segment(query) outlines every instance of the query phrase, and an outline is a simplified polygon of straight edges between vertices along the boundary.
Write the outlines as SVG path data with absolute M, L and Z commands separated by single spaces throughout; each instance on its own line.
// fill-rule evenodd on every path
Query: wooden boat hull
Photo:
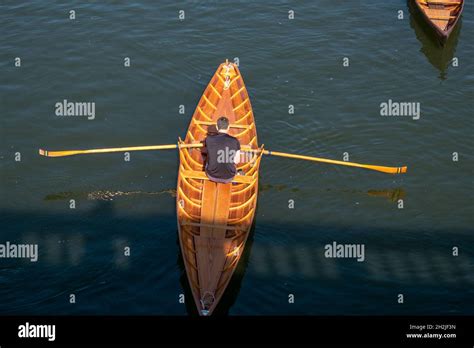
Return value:
M 458 22 L 463 10 L 464 4 L 464 0 L 414 0 L 416 7 L 422 16 L 432 29 L 441 43 L 444 44 L 447 40 Z
M 253 221 L 257 202 L 258 186 L 258 173 L 261 155 L 255 155 L 237 166 L 246 174 L 240 179 L 246 182 L 224 184 L 212 182 L 203 177 L 203 159 L 199 149 L 179 148 L 180 163 L 177 186 L 177 199 L 176 204 L 180 245 L 189 283 L 199 315 L 211 315 L 222 297 L 242 255 Z M 219 67 L 205 90 L 195 110 L 183 143 L 192 143 L 202 141 L 207 135 L 207 126 L 214 124 L 220 116 L 225 116 L 230 120 L 231 126 L 229 133 L 239 139 L 241 145 L 247 145 L 254 149 L 258 149 L 258 143 L 254 117 L 248 94 L 238 67 L 232 63 L 223 63 Z

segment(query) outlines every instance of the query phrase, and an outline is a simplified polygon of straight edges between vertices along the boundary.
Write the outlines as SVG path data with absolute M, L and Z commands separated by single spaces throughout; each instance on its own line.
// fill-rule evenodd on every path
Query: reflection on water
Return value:
M 324 245 L 318 250 L 310 249 L 304 245 L 289 247 L 265 245 L 267 246 L 254 246 L 252 252 L 253 261 L 250 268 L 257 276 L 270 278 L 276 275 L 283 276 L 298 276 L 303 278 L 338 279 L 345 278 L 348 268 L 348 264 L 355 263 L 359 270 L 360 274 L 377 281 L 388 281 L 418 283 L 467 283 L 474 284 L 474 266 L 472 258 L 464 255 L 454 256 L 442 250 L 433 251 L 385 249 L 369 250 L 366 261 L 358 264 L 353 259 L 329 259 L 324 256 Z
M 456 26 L 453 30 L 449 38 L 445 44 L 441 45 L 435 34 L 415 7 L 411 1 L 408 0 L 410 12 L 410 26 L 414 29 L 417 39 L 421 42 L 422 46 L 420 50 L 427 58 L 430 63 L 437 69 L 440 71 L 439 78 L 443 80 L 447 79 L 447 70 L 453 59 L 457 45 L 460 31 L 462 26 L 462 18 L 460 18 Z
M 401 188 L 396 188 L 394 189 L 373 190 L 368 190 L 368 192 L 367 192 L 369 196 L 378 197 L 384 197 L 388 199 L 388 200 L 392 202 L 396 202 L 400 199 L 403 199 L 405 196 L 405 191 Z
M 51 265 L 78 266 L 86 260 L 87 240 L 83 235 L 78 233 L 70 234 L 56 233 L 43 236 L 39 233 L 31 232 L 24 235 L 20 240 L 27 241 L 31 244 L 37 244 L 40 249 L 41 261 Z M 125 246 L 130 246 L 130 241 L 126 238 L 120 237 L 112 240 L 109 246 L 110 251 L 112 251 L 114 256 L 114 262 L 118 269 L 126 269 L 129 265 L 130 258 L 125 255 L 124 250 Z
M 293 192 L 297 192 L 301 191 L 297 188 L 292 188 L 290 189 L 287 185 L 283 184 L 279 184 L 275 185 L 271 184 L 262 184 L 261 186 L 260 184 L 259 191 L 261 192 L 270 191 L 274 190 L 279 192 L 282 191 L 289 189 Z
M 457 301 L 459 292 L 451 289 L 462 288 L 467 297 L 474 284 L 474 259 L 471 234 L 466 230 L 437 231 L 433 235 L 422 231 L 386 230 L 372 227 L 354 228 L 335 228 L 330 225 L 276 224 L 257 218 L 256 229 L 252 231 L 237 269 L 215 313 L 263 313 L 284 314 L 293 313 L 292 309 L 276 306 L 287 291 L 295 291 L 303 295 L 309 291 L 318 291 L 322 297 L 307 296 L 300 303 L 299 313 L 316 310 L 334 314 L 335 308 L 320 303 L 338 303 L 342 314 L 356 301 L 365 305 L 357 310 L 358 314 L 380 314 L 379 300 L 365 302 L 368 298 L 389 286 L 402 284 L 412 288 L 428 299 L 434 291 L 440 291 L 447 300 L 422 308 L 415 305 L 409 309 L 419 313 L 448 312 L 453 310 L 453 301 Z M 196 314 L 177 240 L 175 215 L 156 214 L 135 216 L 117 216 L 112 214 L 116 201 L 97 201 L 94 211 L 68 214 L 28 211 L 20 212 L 2 210 L 1 218 L 11 222 L 11 230 L 3 232 L 5 240 L 16 240 L 21 243 L 38 244 L 39 260 L 33 266 L 29 261 L 13 259 L 6 261 L 0 278 L 12 284 L 21 284 L 13 292 L 11 287 L 0 287 L 0 313 L 52 313 L 149 314 L 151 310 L 161 314 L 184 314 L 183 305 L 176 300 L 184 291 L 187 313 Z M 325 258 L 325 246 L 335 238 L 343 242 L 364 241 L 366 253 L 364 262 L 358 262 L 352 258 Z M 72 307 L 58 295 L 70 289 L 86 289 L 90 307 Z M 38 275 L 47 283 L 42 292 L 36 292 Z M 107 298 L 122 299 L 122 305 L 109 307 Z M 37 227 L 24 230 L 24 221 L 34 221 Z M 460 249 L 459 256 L 453 256 L 451 248 L 459 242 Z M 340 289 L 353 291 L 350 297 L 340 295 Z M 125 246 L 130 246 L 132 251 L 130 257 L 124 254 Z M 456 309 L 461 313 L 469 312 L 470 307 Z M 389 313 L 397 310 L 385 308 L 383 313 Z M 178 286 L 180 275 L 182 287 Z
M 386 198 L 391 202 L 396 202 L 400 199 L 405 198 L 406 194 L 405 190 L 400 187 L 398 188 L 376 189 L 369 189 L 367 192 L 359 190 L 347 189 L 338 189 L 324 188 L 321 190 L 328 191 L 334 191 L 336 195 L 338 193 L 366 194 L 372 197 L 381 197 Z M 275 190 L 279 192 L 289 190 L 292 192 L 298 192 L 301 190 L 297 188 L 291 188 L 283 184 L 279 185 L 265 184 L 260 186 L 260 192 Z
M 359 274 L 365 274 L 365 278 L 377 281 L 387 281 L 419 283 L 474 284 L 474 259 L 468 254 L 455 256 L 445 250 L 396 249 L 370 248 L 369 244 L 365 262 L 358 263 L 351 259 L 329 259 L 324 256 L 324 244 L 319 248 L 310 248 L 304 244 L 289 246 L 263 244 L 253 245 L 254 228 L 253 226 L 242 257 L 231 281 L 223 297 L 216 313 L 226 314 L 234 303 L 240 290 L 242 280 L 247 270 L 256 277 L 270 279 L 276 276 L 295 276 L 307 279 L 337 279 L 344 278 L 349 269 L 348 264 L 354 264 L 358 269 Z M 80 266 L 86 259 L 87 242 L 81 234 L 64 235 L 58 234 L 45 237 L 35 233 L 31 233 L 20 239 L 32 243 L 38 244 L 41 252 L 41 261 L 54 265 L 69 265 Z M 124 256 L 124 247 L 130 245 L 130 240 L 120 237 L 112 240 L 109 246 L 117 270 L 125 270 L 129 267 L 130 257 Z M 181 281 L 186 299 L 193 299 L 188 283 L 181 253 L 178 254 L 177 263 L 181 273 Z M 188 313 L 198 315 L 193 300 L 186 302 Z M 249 264 L 250 253 L 253 261 Z

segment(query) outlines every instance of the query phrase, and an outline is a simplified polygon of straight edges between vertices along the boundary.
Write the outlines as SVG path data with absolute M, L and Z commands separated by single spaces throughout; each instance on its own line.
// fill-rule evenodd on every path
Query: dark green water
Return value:
M 173 143 L 184 135 L 194 108 L 215 69 L 223 60 L 237 58 L 252 100 L 260 142 L 269 149 L 339 159 L 347 152 L 351 161 L 388 165 L 408 165 L 407 175 L 393 176 L 364 170 L 266 157 L 260 171 L 261 188 L 254 232 L 220 311 L 236 315 L 292 314 L 474 314 L 473 158 L 473 3 L 467 2 L 462 19 L 446 47 L 441 49 L 417 14 L 411 12 L 406 1 L 317 1 L 256 3 L 250 1 L 216 2 L 120 2 L 5 1 L 0 5 L 1 181 L 0 187 L 1 243 L 39 243 L 39 262 L 0 258 L 0 314 L 160 314 L 187 315 L 194 304 L 179 304 L 178 296 L 188 291 L 178 247 L 174 196 L 178 160 L 176 152 L 133 152 L 128 163 L 122 154 L 93 155 L 53 159 L 37 156 L 38 147 L 55 150 Z M 365 260 L 324 258 L 324 246 L 333 242 L 365 244 Z M 55 104 L 64 100 L 96 103 L 95 119 L 55 116 Z M 389 100 L 421 103 L 421 118 L 380 116 L 380 104 Z M 131 247 L 131 257 L 122 256 L 125 245 Z M 69 10 L 76 10 L 76 20 L 69 20 Z M 178 10 L 185 10 L 185 20 L 178 20 Z M 124 67 L 124 57 L 131 57 L 131 67 Z M 404 304 L 397 304 L 397 294 L 404 294 Z M 69 304 L 70 293 L 76 294 L 76 304 Z M 288 10 L 295 10 L 295 19 L 288 20 Z M 452 256 L 452 247 L 459 247 L 459 257 Z M 69 209 L 70 199 L 76 200 L 76 209 Z M 21 67 L 15 67 L 15 57 L 21 57 Z M 343 57 L 349 57 L 349 67 L 343 67 Z M 459 59 L 459 67 L 451 64 L 453 56 Z M 293 305 L 288 303 L 289 294 L 296 296 Z M 399 9 L 404 12 L 404 20 L 397 19 Z M 185 114 L 179 114 L 179 105 L 185 105 Z M 289 105 L 294 105 L 295 114 L 288 114 Z M 294 209 L 289 209 L 289 200 L 294 200 Z M 14 161 L 18 151 L 22 161 Z

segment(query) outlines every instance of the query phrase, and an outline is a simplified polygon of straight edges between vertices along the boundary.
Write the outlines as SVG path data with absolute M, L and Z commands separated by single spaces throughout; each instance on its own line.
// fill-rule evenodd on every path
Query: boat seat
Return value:
M 229 127 L 232 128 L 246 129 L 250 127 L 250 125 L 231 124 L 230 124 Z M 200 125 L 215 125 L 216 123 L 217 122 L 205 121 L 200 121 L 196 120 L 194 122 Z
M 442 9 L 424 9 L 424 10 L 426 14 L 433 22 L 438 28 L 445 31 L 451 18 L 451 12 L 450 10 Z
M 195 179 L 210 180 L 204 171 L 182 170 L 181 169 L 181 174 L 185 177 L 193 179 Z M 233 178 L 232 182 L 246 184 L 251 184 L 256 179 L 252 176 L 241 175 L 237 175 Z
M 451 12 L 450 10 L 444 9 L 431 9 L 427 8 L 429 9 L 425 9 L 426 14 L 431 17 L 432 16 L 449 17 Z
M 459 1 L 455 1 L 457 0 L 452 1 L 446 0 L 426 0 L 423 2 L 430 4 L 450 5 L 459 5 L 462 3 Z
M 211 224 L 201 223 L 189 221 L 184 221 L 183 220 L 182 225 L 191 226 L 202 227 L 206 227 L 216 229 L 231 230 L 235 230 L 239 231 L 247 229 L 243 226 L 229 225 Z
M 454 19 L 457 17 L 453 16 L 433 16 L 435 17 L 430 17 L 431 20 L 445 20 Z

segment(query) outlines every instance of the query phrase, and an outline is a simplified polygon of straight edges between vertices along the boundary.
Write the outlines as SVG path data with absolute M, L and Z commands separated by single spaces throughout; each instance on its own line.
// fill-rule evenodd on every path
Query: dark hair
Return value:
M 217 129 L 220 130 L 224 130 L 228 128 L 229 126 L 229 121 L 227 117 L 223 116 L 217 120 Z

